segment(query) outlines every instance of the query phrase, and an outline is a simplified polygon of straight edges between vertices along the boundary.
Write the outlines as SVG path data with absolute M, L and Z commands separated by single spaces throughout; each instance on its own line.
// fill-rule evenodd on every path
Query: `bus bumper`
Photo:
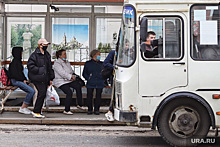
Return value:
M 137 120 L 137 112 L 133 111 L 123 111 L 116 108 L 114 110 L 114 116 L 117 121 L 131 123 L 132 122 L 136 122 Z

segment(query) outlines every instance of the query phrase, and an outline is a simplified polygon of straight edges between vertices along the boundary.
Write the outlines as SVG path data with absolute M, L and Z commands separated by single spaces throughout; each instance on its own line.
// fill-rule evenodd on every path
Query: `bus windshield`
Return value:
M 121 25 L 121 29 L 120 36 L 118 54 L 117 65 L 122 66 L 129 66 L 133 64 L 135 60 L 135 23 L 135 11 L 133 7 L 129 6 L 125 6 L 123 10 L 123 16 Z

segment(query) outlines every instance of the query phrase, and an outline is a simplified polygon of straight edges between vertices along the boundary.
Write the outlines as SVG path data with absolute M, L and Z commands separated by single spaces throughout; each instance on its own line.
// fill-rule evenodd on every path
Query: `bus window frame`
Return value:
M 124 8 L 127 7 L 131 7 L 134 11 L 134 59 L 132 63 L 128 65 L 125 65 L 117 64 L 117 61 L 115 64 L 120 67 L 130 67 L 135 63 L 137 54 L 136 47 L 137 49 L 136 44 L 137 46 L 136 41 L 136 23 L 137 25 L 136 20 L 137 22 L 136 18 L 137 20 L 136 14 L 136 10 L 134 6 L 130 4 L 126 4 L 123 6 L 122 13 L 122 23 L 124 21 L 123 12 L 124 12 Z M 121 31 L 123 30 L 120 30 L 120 34 L 119 39 L 122 39 L 121 38 L 121 33 L 122 35 Z M 119 40 L 119 44 L 120 44 L 120 40 Z M 120 29 L 122 29 L 121 26 Z M 118 61 L 118 56 L 117 59 Z
M 140 51 L 142 59 L 146 61 L 179 61 L 183 59 L 185 54 L 184 49 L 184 21 L 182 17 L 178 15 L 146 15 L 142 17 L 152 18 L 150 17 L 159 18 L 166 18 L 164 19 L 171 18 L 179 18 L 181 23 L 181 28 L 180 26 L 181 30 L 181 49 L 180 49 L 182 52 L 181 56 L 178 58 L 148 58 L 144 57 L 143 53 L 144 52 Z
M 192 39 L 193 39 L 192 35 L 193 37 L 192 32 L 193 26 L 191 25 L 192 23 L 192 13 L 191 13 L 193 9 L 194 6 L 217 6 L 218 8 L 219 14 L 220 16 L 220 4 L 218 3 L 203 3 L 199 4 L 192 4 L 190 7 L 189 16 L 190 14 L 189 20 L 190 18 L 190 23 L 189 21 L 190 26 L 189 31 L 190 29 L 190 56 L 192 60 L 197 61 L 220 61 L 220 57 L 219 59 L 204 59 L 194 58 L 193 55 L 193 43 Z M 220 23 L 218 27 L 217 25 L 217 29 L 219 26 L 219 32 L 217 33 L 220 33 Z M 216 45 L 220 47 L 220 44 Z M 218 42 L 220 39 L 220 37 L 217 39 L 219 39 Z M 220 34 L 218 34 L 219 36 L 220 36 Z

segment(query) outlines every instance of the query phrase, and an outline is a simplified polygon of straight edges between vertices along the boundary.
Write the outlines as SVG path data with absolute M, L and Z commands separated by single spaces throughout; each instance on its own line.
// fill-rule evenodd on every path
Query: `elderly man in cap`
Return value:
M 38 46 L 29 58 L 27 63 L 28 73 L 29 80 L 33 83 L 38 91 L 37 99 L 35 104 L 34 109 L 32 113 L 33 117 L 42 118 L 46 117 L 44 115 L 43 117 L 41 110 L 43 106 L 44 100 L 46 96 L 47 87 L 52 84 L 52 80 L 54 79 L 54 72 L 52 68 L 51 57 L 51 56 L 47 51 L 48 44 L 51 44 L 45 39 L 41 38 L 38 42 Z

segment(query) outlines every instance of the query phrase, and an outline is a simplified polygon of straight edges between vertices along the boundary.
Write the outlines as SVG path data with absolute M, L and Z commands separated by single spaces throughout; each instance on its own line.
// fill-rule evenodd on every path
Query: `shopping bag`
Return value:
M 56 91 L 52 85 L 50 85 L 47 90 L 45 102 L 46 106 L 56 105 L 60 105 L 60 100 L 58 95 Z

